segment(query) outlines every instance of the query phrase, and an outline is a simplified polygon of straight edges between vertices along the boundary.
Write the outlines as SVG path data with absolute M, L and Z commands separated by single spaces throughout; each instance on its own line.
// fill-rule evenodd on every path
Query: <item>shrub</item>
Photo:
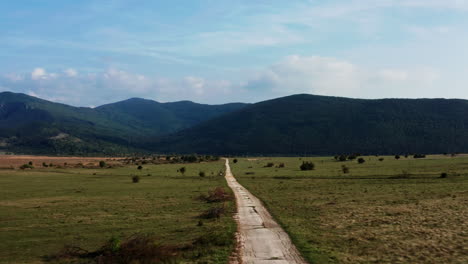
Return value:
M 313 162 L 303 161 L 302 166 L 301 164 L 300 169 L 303 171 L 310 170 L 314 170 L 315 166 L 315 164 Z
M 186 168 L 185 167 L 181 167 L 179 170 L 179 171 L 183 176 L 185 174 L 186 170 Z
M 415 159 L 427 158 L 426 157 L 426 155 L 422 154 L 416 154 L 412 157 Z
M 449 175 L 445 172 L 443 172 L 442 174 L 441 172 L 440 178 L 447 178 L 448 176 Z
M 224 206 L 219 206 L 221 207 L 217 207 L 211 208 L 207 210 L 200 215 L 201 218 L 206 219 L 214 219 L 214 218 L 218 219 L 223 215 L 226 213 L 226 208 L 225 210 Z
M 201 177 L 205 177 L 205 175 L 206 177 L 205 172 L 201 171 L 200 173 L 199 171 L 199 176 Z
M 31 161 L 30 160 L 28 164 L 31 166 L 33 166 L 33 162 Z
M 338 161 L 343 162 L 347 160 L 347 159 L 346 155 L 341 155 L 338 157 Z
M 284 168 L 285 166 L 285 164 L 284 163 L 280 163 L 278 166 L 278 168 Z
M 361 164 L 365 163 L 365 159 L 363 158 L 359 158 L 358 161 L 359 164 Z
M 35 169 L 33 168 L 35 167 L 30 164 L 23 164 L 23 165 L 19 167 L 19 168 L 23 170 L 26 169 Z
M 350 171 L 350 170 L 347 166 L 343 165 L 342 166 L 342 171 L 344 174 L 348 174 Z
M 44 161 L 42 164 L 43 167 L 49 167 Z
M 142 170 L 143 168 L 140 164 L 137 168 L 138 170 Z
M 400 159 L 400 156 L 399 155 L 395 155 L 395 159 L 398 159 L 396 160 Z
M 349 161 L 350 160 L 354 160 L 358 157 L 354 154 L 350 155 L 347 157 Z
M 237 159 L 233 159 L 233 163 L 237 163 L 239 161 Z
M 379 161 L 382 161 L 380 162 L 384 161 L 384 158 L 379 158 Z
M 132 176 L 132 182 L 134 183 L 138 183 L 140 181 L 140 177 L 136 175 L 137 176 Z
M 106 162 L 104 161 L 99 161 L 99 165 L 102 169 L 103 168 L 106 166 Z
M 201 201 L 202 200 L 208 202 L 208 203 L 223 202 L 232 200 L 234 198 L 228 193 L 227 193 L 223 187 L 218 187 L 213 190 L 214 191 L 210 191 L 209 190 L 208 195 L 202 195 L 199 197 Z
M 274 163 L 270 162 L 268 163 L 263 167 L 273 167 L 274 165 Z

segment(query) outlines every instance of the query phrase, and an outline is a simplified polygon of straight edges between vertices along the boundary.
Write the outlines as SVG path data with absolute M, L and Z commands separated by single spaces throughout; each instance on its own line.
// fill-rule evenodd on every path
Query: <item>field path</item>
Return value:
M 247 264 L 260 264 L 264 263 L 273 264 L 292 264 L 297 263 L 303 264 L 307 263 L 303 259 L 285 231 L 277 224 L 258 198 L 253 195 L 236 180 L 231 171 L 228 158 L 226 161 L 226 179 L 229 186 L 235 194 L 237 206 L 238 236 L 239 243 L 238 256 L 238 263 Z

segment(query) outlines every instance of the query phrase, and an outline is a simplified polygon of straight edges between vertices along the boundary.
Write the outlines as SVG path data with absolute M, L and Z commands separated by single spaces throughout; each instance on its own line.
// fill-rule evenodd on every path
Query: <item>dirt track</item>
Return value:
M 247 264 L 259 264 L 266 263 L 273 264 L 306 263 L 301 256 L 285 231 L 277 224 L 258 198 L 253 195 L 245 188 L 237 182 L 231 172 L 228 159 L 226 159 L 226 179 L 230 188 L 235 192 L 238 211 L 237 217 L 239 233 L 238 263 Z

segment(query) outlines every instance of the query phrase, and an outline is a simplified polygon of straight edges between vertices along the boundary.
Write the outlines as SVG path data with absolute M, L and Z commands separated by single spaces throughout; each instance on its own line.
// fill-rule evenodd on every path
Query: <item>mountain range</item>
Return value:
M 75 107 L 51 102 L 22 94 L 3 92 L 0 96 L 0 148 L 6 151 L 17 153 L 68 155 L 84 155 L 99 154 L 106 155 L 127 154 L 135 152 L 154 153 L 182 153 L 256 155 L 328 155 L 346 153 L 381 154 L 412 153 L 451 153 L 468 151 L 468 101 L 459 99 L 389 99 L 369 100 L 299 94 L 252 104 L 237 103 L 220 105 L 205 105 L 186 101 L 170 103 L 159 103 L 155 101 L 135 98 L 94 108 Z

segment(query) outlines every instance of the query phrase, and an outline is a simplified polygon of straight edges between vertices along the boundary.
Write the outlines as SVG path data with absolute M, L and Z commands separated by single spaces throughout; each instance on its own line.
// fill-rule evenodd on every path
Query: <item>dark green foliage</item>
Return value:
M 200 215 L 200 218 L 205 219 L 218 219 L 223 215 L 227 213 L 225 207 L 223 206 L 217 206 L 219 207 L 214 207 L 207 210 Z
M 342 162 L 346 161 L 347 160 L 347 156 L 345 155 L 341 155 L 337 156 L 336 160 Z
M 104 168 L 106 165 L 105 161 L 99 161 L 99 166 L 102 168 Z
M 193 126 L 201 122 L 244 107 L 244 104 L 204 105 L 190 102 L 160 103 L 154 101 L 141 99 L 132 99 L 95 108 L 79 108 L 51 102 L 22 94 L 3 92 L 0 96 L 0 141 L 6 140 L 9 150 L 20 153 L 33 154 L 56 154 L 87 155 L 92 153 L 107 154 L 120 154 L 138 151 L 142 152 L 146 151 L 141 143 L 142 139 L 154 136 L 159 136 Z
M 412 157 L 416 159 L 426 158 L 426 155 L 422 154 L 416 154 Z
M 304 161 L 303 162 L 300 166 L 300 169 L 303 171 L 310 170 L 314 170 L 315 166 L 316 165 L 312 162 Z
M 285 164 L 284 163 L 280 163 L 278 166 L 278 168 L 284 168 L 285 166 Z
M 34 166 L 33 165 L 28 163 L 29 164 L 24 164 L 19 167 L 19 168 L 23 170 L 26 169 L 34 169 Z
M 233 163 L 237 163 L 239 161 L 237 159 L 233 159 Z
M 400 159 L 400 155 L 395 155 L 395 159 L 398 159 L 396 160 Z
M 201 177 L 205 177 L 206 176 L 205 172 L 201 171 L 200 173 L 199 171 L 199 176 Z
M 156 149 L 163 151 L 175 151 L 188 153 L 241 154 L 315 155 L 328 155 L 332 153 L 363 153 L 370 154 L 468 152 L 468 100 L 422 99 L 395 99 L 367 100 L 307 95 L 294 95 L 254 104 L 170 136 L 158 139 L 153 144 Z
M 140 181 L 140 177 L 137 175 L 133 176 L 132 177 L 132 182 L 134 183 L 138 183 Z
M 140 164 L 137 168 L 138 170 L 142 170 L 143 168 Z
M 378 159 L 380 162 L 384 161 L 384 158 L 380 158 Z
M 42 164 L 43 167 L 49 167 L 49 165 L 47 165 L 44 161 Z
M 274 167 L 274 163 L 270 162 L 269 162 L 263 167 Z
M 361 164 L 365 163 L 365 159 L 363 158 L 359 158 L 358 161 L 359 164 Z
M 180 173 L 184 175 L 186 171 L 186 168 L 185 167 L 181 167 L 179 170 Z
M 349 167 L 345 166 L 347 165 L 342 165 L 342 171 L 344 174 L 348 174 L 350 171 Z
M 445 172 L 443 172 L 442 174 L 441 172 L 440 178 L 447 178 L 448 176 L 449 175 Z

